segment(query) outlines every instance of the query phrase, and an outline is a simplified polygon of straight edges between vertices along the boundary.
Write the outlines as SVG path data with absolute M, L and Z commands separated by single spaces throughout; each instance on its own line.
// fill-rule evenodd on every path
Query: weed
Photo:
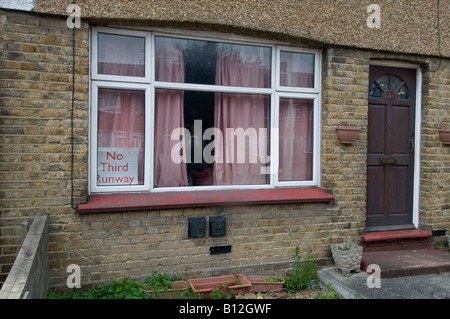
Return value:
M 267 277 L 264 281 L 265 282 L 281 282 L 285 281 L 283 279 L 276 276 L 271 276 Z
M 222 286 L 222 288 L 217 287 L 213 289 L 212 290 L 210 296 L 211 299 L 232 299 L 234 295 L 234 293 L 233 289 L 228 289 L 228 283 L 225 281 Z
M 326 290 L 328 290 L 324 293 L 320 292 L 313 298 L 316 299 L 340 299 L 341 297 L 339 293 L 333 288 L 331 283 L 328 283 L 326 286 Z
M 179 279 L 165 274 L 158 273 L 154 271 L 151 276 L 148 276 L 145 281 L 140 282 L 131 280 L 128 276 L 121 280 L 115 280 L 107 285 L 100 285 L 95 288 L 84 290 L 77 290 L 66 293 L 59 293 L 53 290 L 49 290 L 47 297 L 49 299 L 143 299 L 167 297 L 172 298 L 177 298 L 196 299 L 201 298 L 201 295 L 197 293 L 193 293 L 189 286 L 187 290 L 182 292 L 179 288 L 175 288 L 175 292 L 170 296 L 168 296 L 168 289 L 171 289 L 171 283 Z M 151 295 L 144 290 L 153 290 Z
M 289 293 L 293 293 L 297 290 L 301 290 L 308 289 L 311 285 L 317 278 L 317 266 L 314 261 L 315 256 L 311 249 L 309 250 L 305 261 L 301 262 L 301 258 L 298 245 L 295 250 L 295 254 L 292 256 L 294 259 L 294 268 L 291 275 L 287 276 L 285 282 L 285 286 Z
M 141 290 L 142 284 L 132 280 L 128 277 L 126 277 L 122 280 L 113 280 L 110 284 L 106 285 L 99 285 L 98 287 L 85 290 L 75 290 L 75 291 L 63 294 L 56 293 L 55 291 L 50 290 L 47 297 L 49 299 L 148 299 L 148 293 Z

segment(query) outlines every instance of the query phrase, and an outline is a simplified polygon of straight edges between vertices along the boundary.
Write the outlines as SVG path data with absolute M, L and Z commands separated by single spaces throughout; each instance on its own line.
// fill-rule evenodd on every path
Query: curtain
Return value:
M 279 181 L 300 181 L 312 179 L 312 145 L 313 101 L 309 100 L 294 99 L 280 98 L 280 104 L 279 141 Z
M 256 162 L 251 162 L 250 158 L 255 152 L 259 153 L 257 136 L 253 133 L 260 135 L 260 129 L 265 130 L 266 134 L 264 146 L 268 151 L 268 136 L 270 100 L 269 96 L 250 94 L 216 93 L 215 98 L 215 111 L 214 116 L 215 128 L 221 130 L 224 139 L 215 139 L 214 184 L 219 185 L 266 184 L 268 179 L 268 174 L 261 174 L 261 169 L 267 165 L 261 161 L 258 155 Z M 219 49 L 216 67 L 216 84 L 228 86 L 263 87 L 270 87 L 270 69 L 264 68 L 264 62 L 270 61 L 270 52 L 264 48 L 253 46 L 231 45 L 224 45 Z M 245 145 L 238 145 L 238 139 L 226 133 L 240 129 L 250 134 L 246 139 Z M 246 154 L 244 163 L 238 162 L 238 157 Z
M 139 148 L 138 163 L 138 185 L 143 183 L 145 121 L 145 91 L 134 90 L 112 89 L 100 88 L 98 93 L 99 97 L 98 114 L 98 148 L 106 147 L 121 148 Z
M 133 149 L 138 149 L 137 160 L 137 184 L 143 184 L 144 174 L 144 146 L 145 124 L 145 91 L 141 90 L 109 89 L 103 88 L 99 88 L 98 95 L 99 99 L 98 104 L 98 131 L 97 138 L 98 148 Z M 143 77 L 145 74 L 145 38 L 99 33 L 98 73 L 127 76 L 139 76 Z
M 307 53 L 287 52 L 281 52 L 280 59 L 280 85 L 284 86 L 295 87 L 301 87 L 314 88 L 314 67 L 315 55 Z
M 312 156 L 313 100 L 307 100 L 280 98 L 279 107 L 280 116 L 279 125 L 279 181 L 287 181 L 312 180 Z M 281 73 L 280 84 L 285 86 L 306 87 L 314 87 L 314 55 L 301 53 L 287 52 L 282 52 L 281 57 Z
M 115 35 L 103 33 L 99 33 L 98 74 L 104 74 L 143 77 L 145 76 L 145 39 L 141 37 L 134 37 L 119 35 Z
M 178 140 L 172 140 L 171 135 L 174 129 L 180 128 L 184 128 L 184 91 L 172 90 L 158 89 L 155 93 L 155 134 L 154 138 L 155 142 L 154 167 L 154 185 L 159 187 L 182 186 L 187 186 L 186 153 L 181 154 L 183 160 L 179 163 L 171 158 L 171 152 L 175 145 L 185 140 L 184 134 L 182 132 Z M 183 51 L 185 40 L 158 37 L 156 45 L 156 81 L 184 82 L 185 77 Z

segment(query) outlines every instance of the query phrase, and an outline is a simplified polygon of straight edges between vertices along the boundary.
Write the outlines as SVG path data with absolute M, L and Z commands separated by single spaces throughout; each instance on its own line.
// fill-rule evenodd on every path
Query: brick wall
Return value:
M 420 226 L 429 229 L 448 229 L 450 225 L 450 209 L 448 200 L 450 192 L 450 147 L 443 147 L 436 129 L 449 125 L 450 60 L 442 59 L 440 69 L 433 73 L 439 59 L 341 48 L 326 48 L 323 55 L 321 137 L 321 184 L 335 195 L 336 201 L 330 204 L 298 204 L 179 209 L 120 213 L 78 214 L 72 206 L 71 158 L 72 60 L 72 30 L 67 28 L 65 19 L 0 10 L 0 89 L 0 142 L 0 195 L 1 267 L 5 273 L 12 263 L 20 244 L 20 223 L 39 213 L 49 213 L 50 286 L 65 286 L 68 274 L 65 269 L 71 264 L 81 265 L 82 284 L 101 282 L 126 276 L 144 277 L 154 270 L 195 276 L 231 272 L 237 265 L 244 273 L 271 272 L 282 274 L 290 267 L 295 246 L 300 246 L 303 255 L 311 247 L 321 262 L 330 262 L 329 243 L 345 240 L 359 241 L 365 225 L 365 204 L 368 76 L 370 59 L 394 59 L 423 64 L 422 154 L 420 200 Z M 87 23 L 83 22 L 82 28 L 75 31 L 75 53 L 74 146 L 73 181 L 74 207 L 87 199 L 88 156 L 89 34 Z M 188 238 L 188 217 L 209 216 L 227 216 L 227 235 L 222 237 Z M 359 138 L 353 145 L 345 146 L 339 143 L 335 129 L 339 124 L 361 126 Z M 210 256 L 210 246 L 232 245 L 232 253 Z
M 354 241 L 358 241 L 363 231 L 365 224 L 366 155 L 367 141 L 367 99 L 369 72 L 369 59 L 356 50 L 336 48 L 331 48 L 324 51 L 322 79 L 322 115 L 321 124 L 322 128 L 321 151 L 321 178 L 323 187 L 331 190 L 336 199 L 335 209 L 338 213 L 334 226 L 333 236 L 331 240 L 334 244 L 344 236 Z M 361 127 L 358 139 L 352 145 L 344 145 L 340 143 L 335 128 L 340 125 Z
M 438 131 L 441 128 L 450 128 L 450 59 L 427 59 L 430 63 L 424 68 L 423 81 L 422 120 L 421 145 L 421 163 L 419 215 L 421 225 L 428 230 L 447 230 L 447 236 L 450 232 L 450 146 L 443 145 L 440 139 Z M 448 243 L 445 235 L 440 237 L 435 237 L 434 241 L 441 245 Z
M 56 216 L 69 216 L 74 212 L 71 208 L 71 124 L 72 92 L 72 30 L 66 27 L 66 20 L 9 11 L 0 10 L 0 159 L 0 190 L 1 194 L 0 219 L 0 256 L 1 274 L 0 282 L 4 281 L 5 277 L 13 262 L 20 246 L 22 234 L 20 224 L 39 213 L 50 213 L 52 221 L 60 218 Z M 74 112 L 74 133 L 75 137 L 74 160 L 74 192 L 77 197 L 85 198 L 87 193 L 87 167 L 88 103 L 88 29 L 86 23 L 76 34 L 75 62 L 76 66 Z

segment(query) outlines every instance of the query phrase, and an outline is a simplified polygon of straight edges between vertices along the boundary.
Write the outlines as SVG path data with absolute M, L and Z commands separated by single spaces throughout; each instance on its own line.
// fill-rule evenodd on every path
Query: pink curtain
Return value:
M 293 99 L 281 98 L 279 106 L 280 117 L 279 124 L 279 181 L 289 181 L 312 180 L 312 155 L 313 101 L 309 100 Z M 299 87 L 314 87 L 314 56 L 311 54 L 288 52 L 282 52 L 281 57 L 281 73 L 280 84 L 284 86 Z
M 184 91 L 158 89 L 155 93 L 155 143 L 154 166 L 154 185 L 159 187 L 180 186 L 187 186 L 186 154 L 181 154 L 183 158 L 182 162 L 178 163 L 172 159 L 171 154 L 173 147 L 185 138 L 182 134 L 178 140 L 171 140 L 171 135 L 174 129 L 179 128 L 184 128 Z M 158 38 L 156 49 L 156 80 L 161 81 L 180 82 L 184 82 L 185 75 L 184 68 L 184 61 L 182 51 L 186 40 L 163 38 Z
M 100 74 L 106 74 L 128 76 L 145 77 L 145 38 L 127 36 L 99 33 L 98 72 Z
M 312 100 L 291 99 L 281 98 L 280 103 L 279 142 L 279 181 L 303 181 L 312 179 L 312 142 L 313 104 Z
M 306 53 L 290 52 L 281 52 L 280 57 L 280 85 L 284 86 L 295 87 L 301 87 L 314 88 L 314 64 L 315 58 L 313 54 Z
M 237 139 L 232 140 L 233 136 L 227 135 L 227 129 L 235 130 L 240 128 L 249 132 L 255 132 L 259 135 L 259 129 L 265 129 L 268 137 L 270 100 L 269 96 L 250 94 L 215 93 L 215 127 L 221 130 L 224 139 L 215 139 L 214 183 L 218 185 L 266 184 L 269 176 L 261 173 L 261 168 L 267 164 L 261 162 L 258 155 L 256 162 L 250 162 L 250 153 L 258 150 L 258 145 L 255 136 L 246 139 L 245 145 L 238 145 Z M 216 84 L 230 86 L 263 87 L 270 87 L 270 72 L 262 66 L 264 61 L 270 60 L 270 53 L 260 47 L 233 45 L 222 47 L 218 55 L 216 67 Z M 245 151 L 245 163 L 238 163 L 238 158 Z M 268 150 L 268 138 L 266 138 L 266 150 Z
M 136 148 L 139 150 L 138 155 L 138 184 L 143 184 L 144 180 L 144 149 L 145 127 L 145 91 L 141 90 L 109 89 L 103 88 L 99 88 L 98 93 L 99 100 L 98 107 L 98 131 L 97 138 L 98 148 L 106 147 L 119 148 Z M 129 76 L 145 76 L 145 61 L 144 57 L 145 39 L 137 37 L 132 37 L 99 33 L 98 73 L 103 74 L 107 74 Z
M 98 114 L 98 147 L 135 148 L 139 148 L 138 165 L 138 185 L 143 183 L 145 121 L 145 92 L 136 90 L 110 89 L 100 88 L 98 93 L 99 97 Z

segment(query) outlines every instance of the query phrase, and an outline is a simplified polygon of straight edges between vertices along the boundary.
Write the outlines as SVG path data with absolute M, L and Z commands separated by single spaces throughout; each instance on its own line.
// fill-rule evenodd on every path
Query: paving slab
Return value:
M 355 273 L 348 277 L 343 276 L 333 265 L 322 269 L 318 273 L 320 281 L 325 285 L 331 283 L 333 288 L 345 299 L 450 299 L 450 272 L 443 272 L 435 274 L 431 274 L 390 278 L 380 278 L 380 288 L 369 288 L 370 285 L 374 286 L 375 280 L 369 274 L 362 271 Z

